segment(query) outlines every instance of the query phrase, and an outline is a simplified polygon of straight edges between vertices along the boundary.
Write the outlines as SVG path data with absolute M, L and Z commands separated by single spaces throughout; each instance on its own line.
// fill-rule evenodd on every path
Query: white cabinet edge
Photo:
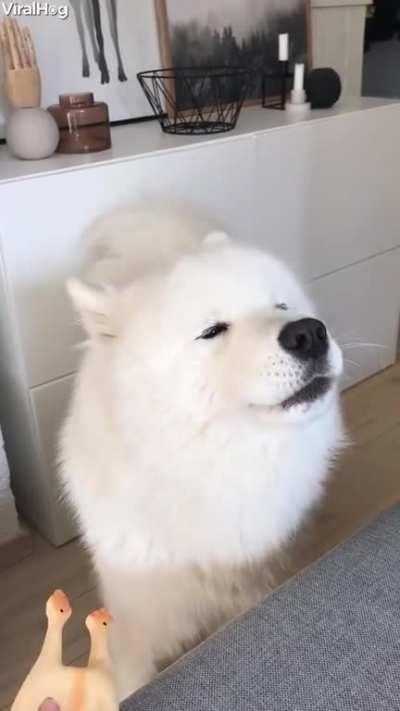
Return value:
M 400 105 L 399 100 L 365 97 L 347 97 L 333 109 L 312 111 L 306 118 L 294 120 L 287 116 L 286 112 L 266 111 L 258 107 L 253 107 L 244 109 L 240 122 L 234 131 L 219 137 L 203 137 L 199 140 L 191 139 L 183 143 L 162 134 L 159 128 L 153 122 L 116 127 L 112 130 L 113 148 L 104 155 L 97 153 L 81 156 L 77 155 L 67 156 L 56 154 L 43 161 L 19 161 L 8 156 L 6 147 L 0 147 L 0 187 L 25 180 L 86 170 L 126 162 L 184 151 L 210 148 L 234 141 L 249 141 L 264 133 L 290 129 L 294 126 L 312 125 L 316 122 L 339 119 L 367 111 L 381 109 L 389 109 Z
M 368 6 L 372 4 L 373 0 L 311 0 L 311 7 L 312 9 L 336 7 L 341 7 L 364 6 Z

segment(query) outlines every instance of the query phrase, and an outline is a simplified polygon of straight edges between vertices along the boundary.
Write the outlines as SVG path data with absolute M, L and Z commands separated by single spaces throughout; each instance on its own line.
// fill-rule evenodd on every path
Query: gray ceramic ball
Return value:
M 311 104 L 312 109 L 322 109 L 331 108 L 337 102 L 341 95 L 342 87 L 340 77 L 334 69 L 330 68 L 317 68 L 310 71 L 307 75 L 305 81 L 305 89 L 307 97 Z
M 57 147 L 59 140 L 59 130 L 55 119 L 45 110 L 38 107 L 32 108 L 23 108 L 14 110 L 9 117 L 6 128 L 6 139 L 8 147 L 12 154 L 18 158 L 28 160 L 33 160 L 46 158 L 54 153 Z

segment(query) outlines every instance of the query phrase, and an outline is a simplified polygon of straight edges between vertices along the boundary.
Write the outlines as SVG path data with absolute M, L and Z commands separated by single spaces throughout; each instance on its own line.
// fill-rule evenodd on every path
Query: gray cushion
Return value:
M 163 673 L 154 681 L 122 704 L 122 711 L 314 711 L 393 711 L 400 709 L 400 505 L 382 515 L 378 520 L 267 597 L 263 604 L 231 623 Z

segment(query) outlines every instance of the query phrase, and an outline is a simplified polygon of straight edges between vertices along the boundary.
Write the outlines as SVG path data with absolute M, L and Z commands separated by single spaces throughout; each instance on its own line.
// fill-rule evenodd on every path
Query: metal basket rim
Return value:
M 211 78 L 216 78 L 240 76 L 251 76 L 257 73 L 255 70 L 249 67 L 231 65 L 231 66 L 218 65 L 216 66 L 196 66 L 174 67 L 168 67 L 151 70 L 147 70 L 137 73 L 137 79 L 139 80 L 143 78 L 176 79 L 178 74 L 182 74 L 186 72 L 194 71 L 198 73 L 197 78 L 203 74 L 206 76 L 209 72 Z M 170 73 L 166 75 L 163 73 Z M 191 78 L 189 75 L 187 79 Z

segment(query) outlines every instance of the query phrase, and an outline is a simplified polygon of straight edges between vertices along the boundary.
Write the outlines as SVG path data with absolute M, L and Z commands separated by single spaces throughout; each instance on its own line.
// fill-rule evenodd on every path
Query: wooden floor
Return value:
M 400 499 L 400 362 L 397 365 L 346 392 L 343 399 L 349 431 L 353 444 L 342 457 L 333 473 L 325 499 L 312 523 L 299 538 L 285 576 L 307 565 L 347 537 L 355 530 L 378 513 Z M 74 614 L 65 631 L 65 663 L 84 663 L 88 646 L 83 624 L 85 615 L 98 605 L 94 579 L 86 556 L 76 541 L 56 550 L 35 534 L 33 555 L 0 575 L 0 710 L 8 710 L 18 686 L 28 671 L 40 647 L 45 627 L 43 616 L 44 601 L 56 587 L 63 588 L 73 601 Z

